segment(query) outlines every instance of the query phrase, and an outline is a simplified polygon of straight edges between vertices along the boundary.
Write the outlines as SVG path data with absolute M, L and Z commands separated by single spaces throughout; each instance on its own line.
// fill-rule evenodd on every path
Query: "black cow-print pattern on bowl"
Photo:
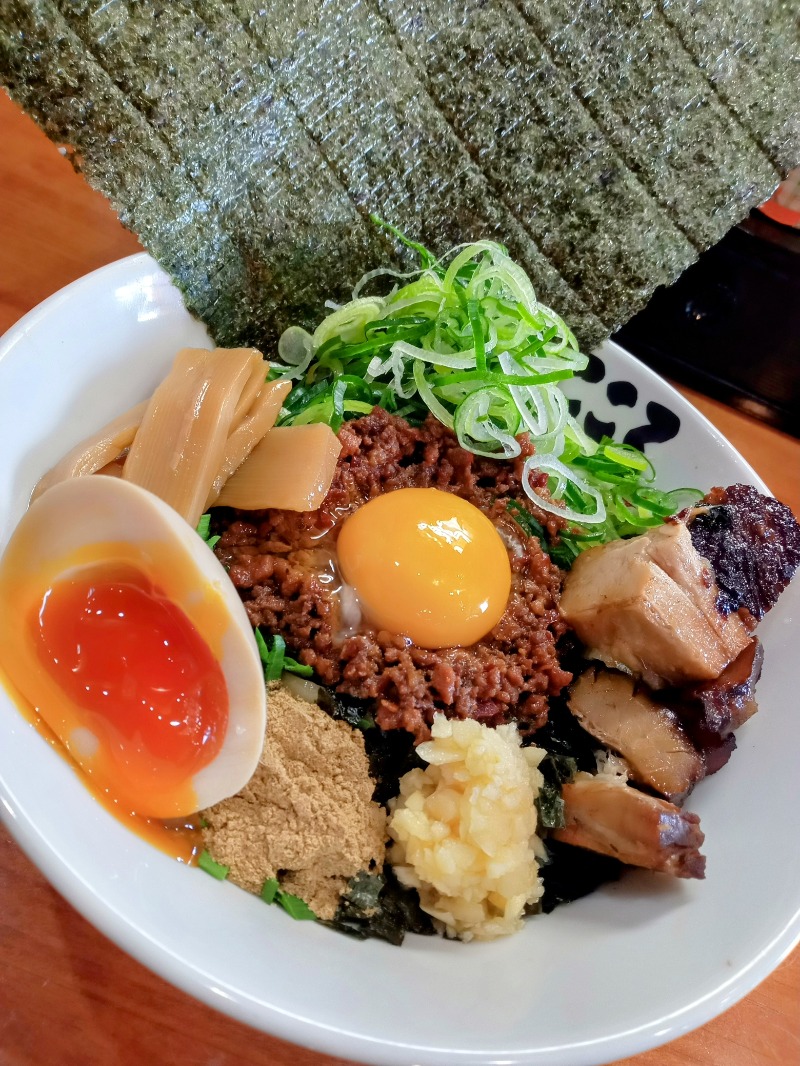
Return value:
M 620 375 L 617 369 L 624 366 L 612 347 L 606 345 L 597 352 L 590 355 L 588 367 L 576 378 L 566 383 L 565 390 L 569 398 L 569 410 L 589 436 L 596 440 L 606 435 L 646 451 L 651 444 L 661 444 L 676 438 L 680 432 L 681 422 L 679 415 L 669 407 L 646 396 L 643 390 L 628 378 Z

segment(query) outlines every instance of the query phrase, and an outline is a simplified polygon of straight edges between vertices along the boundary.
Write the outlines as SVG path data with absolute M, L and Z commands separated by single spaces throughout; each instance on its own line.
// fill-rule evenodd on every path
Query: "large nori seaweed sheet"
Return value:
M 265 58 L 253 49 L 237 21 L 236 32 L 214 32 L 195 5 L 177 2 L 159 6 L 154 16 L 152 4 L 128 7 L 91 0 L 56 0 L 62 14 L 132 104 L 157 131 L 169 130 L 170 147 L 225 230 L 236 243 L 243 265 L 211 322 L 218 337 L 230 343 L 263 339 L 262 317 L 266 308 L 279 329 L 302 316 L 321 289 L 333 298 L 347 296 L 347 278 L 369 261 L 390 256 L 378 233 L 361 215 L 276 87 Z
M 800 81 L 800 4 L 795 0 L 670 0 L 660 0 L 659 6 L 667 22 L 724 102 L 773 158 L 783 172 L 800 163 L 800 105 L 797 98 Z
M 217 296 L 215 266 L 229 259 L 231 251 L 214 215 L 210 215 L 183 172 L 172 162 L 168 145 L 159 138 L 96 64 L 88 62 L 79 43 L 49 4 L 2 3 L 0 27 L 0 70 L 13 96 L 38 120 L 51 138 L 68 146 L 73 161 L 82 169 L 89 181 L 108 196 L 124 224 L 139 234 L 145 244 L 180 284 L 191 284 L 194 306 L 202 317 L 210 315 Z
M 618 319 L 627 319 L 657 285 L 673 282 L 695 255 L 693 247 L 671 219 L 660 216 L 659 205 L 621 159 L 517 10 L 509 3 L 466 0 L 449 8 L 422 0 L 379 0 L 379 5 L 394 28 L 404 50 L 413 56 L 434 99 L 470 152 L 487 174 L 495 191 L 519 218 L 565 277 L 598 315 L 605 316 L 613 303 Z M 610 217 L 626 220 L 614 230 L 606 224 Z
M 747 209 L 763 202 L 763 191 L 781 178 L 767 154 L 717 97 L 707 78 L 698 70 L 688 52 L 680 46 L 656 9 L 643 19 L 641 3 L 619 0 L 610 5 L 604 0 L 570 0 L 521 0 L 521 9 L 558 64 L 573 81 L 574 88 L 611 143 L 660 204 L 700 249 L 718 242 Z M 719 196 L 723 187 L 728 197 Z
M 497 197 L 481 168 L 476 165 L 400 51 L 386 22 L 359 0 L 327 0 L 314 23 L 297 35 L 288 34 L 278 43 L 268 8 L 249 14 L 248 0 L 233 0 L 232 5 L 255 40 L 265 47 L 270 40 L 281 49 L 272 64 L 277 78 L 325 155 L 357 201 L 433 247 L 482 236 L 492 236 L 506 243 L 512 252 L 524 260 L 538 291 L 586 331 L 597 329 L 580 302 L 506 205 Z
M 767 195 L 800 153 L 794 84 L 799 38 L 796 10 L 775 0 L 724 5 L 718 0 L 666 0 L 648 4 L 512 0 L 327 0 L 323 3 L 238 0 L 115 0 L 0 0 L 0 78 L 54 139 L 72 146 L 74 161 L 172 275 L 220 342 L 267 344 L 288 321 L 310 322 L 322 315 L 325 298 L 342 298 L 361 272 L 384 262 L 403 262 L 403 252 L 372 227 L 367 216 L 373 210 L 439 250 L 473 236 L 499 237 L 524 262 L 541 296 L 569 317 L 587 348 L 643 305 L 653 288 L 672 279 L 708 244 Z

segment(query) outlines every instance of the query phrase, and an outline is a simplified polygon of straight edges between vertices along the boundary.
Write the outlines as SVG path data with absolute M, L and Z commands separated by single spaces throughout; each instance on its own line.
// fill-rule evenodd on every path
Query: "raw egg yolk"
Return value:
M 508 552 L 494 525 L 474 505 L 450 493 L 435 489 L 410 488 L 393 491 L 370 500 L 344 521 L 336 546 L 343 579 L 355 589 L 367 620 L 377 628 L 408 637 L 414 643 L 427 648 L 473 645 L 497 624 L 506 609 L 512 583 Z
M 153 797 L 174 794 L 178 805 L 193 808 L 191 798 L 182 796 L 195 774 L 214 759 L 222 746 L 228 719 L 228 692 L 220 665 L 188 617 L 145 574 L 129 566 L 116 567 L 106 565 L 59 579 L 48 589 L 29 623 L 39 662 L 63 694 L 58 713 L 51 707 L 41 709 L 45 716 L 59 713 L 58 734 L 72 738 L 69 746 L 85 768 L 114 784 L 114 792 L 140 812 L 149 810 Z

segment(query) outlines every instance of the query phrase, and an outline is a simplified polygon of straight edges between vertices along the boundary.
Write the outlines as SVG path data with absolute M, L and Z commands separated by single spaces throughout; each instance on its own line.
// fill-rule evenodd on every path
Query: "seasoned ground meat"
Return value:
M 506 511 L 509 499 L 520 500 L 553 536 L 564 524 L 530 504 L 521 487 L 522 465 L 533 449 L 526 443 L 518 460 L 495 462 L 459 448 L 455 435 L 432 418 L 417 428 L 377 407 L 370 415 L 345 424 L 339 434 L 343 446 L 333 483 L 320 511 L 305 513 L 275 510 L 256 512 L 219 512 L 214 522 L 222 536 L 215 550 L 241 594 L 252 623 L 282 634 L 294 655 L 314 669 L 324 683 L 352 696 L 377 700 L 377 722 L 383 729 L 402 728 L 425 740 L 435 711 L 458 717 L 471 717 L 492 724 L 518 719 L 521 729 L 536 729 L 546 720 L 549 697 L 558 694 L 572 678 L 558 663 L 555 645 L 564 628 L 557 611 L 561 575 L 535 538 L 528 538 Z M 507 546 L 512 568 L 512 592 L 504 615 L 487 637 L 472 646 L 435 650 L 421 648 L 398 635 L 372 629 L 356 615 L 338 576 L 334 544 L 343 518 L 380 493 L 407 487 L 433 487 L 459 495 L 480 508 L 494 523 Z

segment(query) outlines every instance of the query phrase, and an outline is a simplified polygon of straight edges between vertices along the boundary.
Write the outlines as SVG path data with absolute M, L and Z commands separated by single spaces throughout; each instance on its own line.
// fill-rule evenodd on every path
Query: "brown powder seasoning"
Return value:
M 204 845 L 215 861 L 229 867 L 229 880 L 258 895 L 267 879 L 278 878 L 282 889 L 302 898 L 320 919 L 332 919 L 349 880 L 361 871 L 380 872 L 383 866 L 386 835 L 386 811 L 371 799 L 374 788 L 361 732 L 331 718 L 318 706 L 298 698 L 277 682 L 269 686 L 267 733 L 259 764 L 248 785 L 240 793 L 202 812 Z

